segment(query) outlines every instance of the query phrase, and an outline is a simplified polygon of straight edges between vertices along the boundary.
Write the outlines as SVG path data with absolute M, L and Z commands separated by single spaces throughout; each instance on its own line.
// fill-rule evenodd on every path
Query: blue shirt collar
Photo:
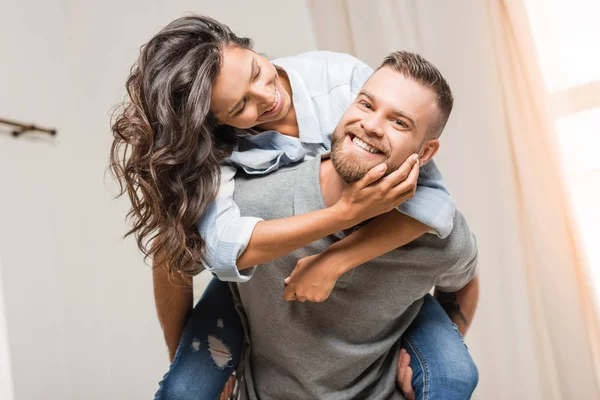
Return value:
M 289 65 L 286 66 L 285 59 L 275 61 L 273 64 L 284 70 L 288 76 L 293 93 L 292 98 L 299 130 L 299 138 L 302 142 L 309 143 L 323 143 L 323 138 L 317 116 L 312 101 L 309 90 L 305 83 L 298 73 L 293 70 Z

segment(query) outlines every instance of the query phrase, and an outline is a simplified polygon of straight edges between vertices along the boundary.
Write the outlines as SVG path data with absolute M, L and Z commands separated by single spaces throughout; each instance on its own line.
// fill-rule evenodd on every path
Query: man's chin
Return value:
M 345 152 L 342 154 L 334 154 L 332 151 L 331 157 L 335 170 L 346 182 L 351 183 L 359 180 L 363 178 L 369 170 L 379 164 L 380 162 L 374 162 L 370 160 L 366 160 L 362 157 L 352 153 L 353 152 Z

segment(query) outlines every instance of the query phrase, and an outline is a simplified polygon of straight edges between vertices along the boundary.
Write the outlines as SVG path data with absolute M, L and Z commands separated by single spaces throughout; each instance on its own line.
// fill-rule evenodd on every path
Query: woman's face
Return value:
M 251 128 L 264 123 L 283 119 L 287 114 L 291 105 L 290 95 L 282 85 L 276 69 L 267 59 L 250 50 L 228 45 L 223 51 L 223 61 L 220 72 L 213 87 L 211 98 L 211 111 L 220 123 L 243 129 Z

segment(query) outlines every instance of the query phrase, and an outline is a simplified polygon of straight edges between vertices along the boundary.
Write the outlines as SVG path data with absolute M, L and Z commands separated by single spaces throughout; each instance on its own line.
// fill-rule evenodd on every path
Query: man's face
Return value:
M 388 67 L 384 67 L 375 72 L 368 80 L 353 103 L 345 113 L 333 133 L 331 157 L 334 167 L 344 180 L 350 183 L 360 179 L 373 167 L 381 163 L 386 163 L 388 167 L 388 174 L 396 170 L 411 154 L 418 153 L 428 144 L 427 133 L 440 116 L 434 91 L 401 74 Z

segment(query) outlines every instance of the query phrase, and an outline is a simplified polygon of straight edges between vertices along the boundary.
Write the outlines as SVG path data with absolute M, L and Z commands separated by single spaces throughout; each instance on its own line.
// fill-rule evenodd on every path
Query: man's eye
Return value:
M 407 124 L 400 120 L 396 120 L 395 123 L 400 126 L 404 128 L 407 128 L 408 127 Z
M 372 110 L 372 108 L 370 104 L 364 101 L 362 101 L 358 103 L 360 104 L 360 105 L 370 110 L 371 108 Z
M 257 77 L 259 77 L 261 72 L 261 68 L 260 65 L 257 65 L 257 72 L 255 76 L 255 80 L 259 78 Z

